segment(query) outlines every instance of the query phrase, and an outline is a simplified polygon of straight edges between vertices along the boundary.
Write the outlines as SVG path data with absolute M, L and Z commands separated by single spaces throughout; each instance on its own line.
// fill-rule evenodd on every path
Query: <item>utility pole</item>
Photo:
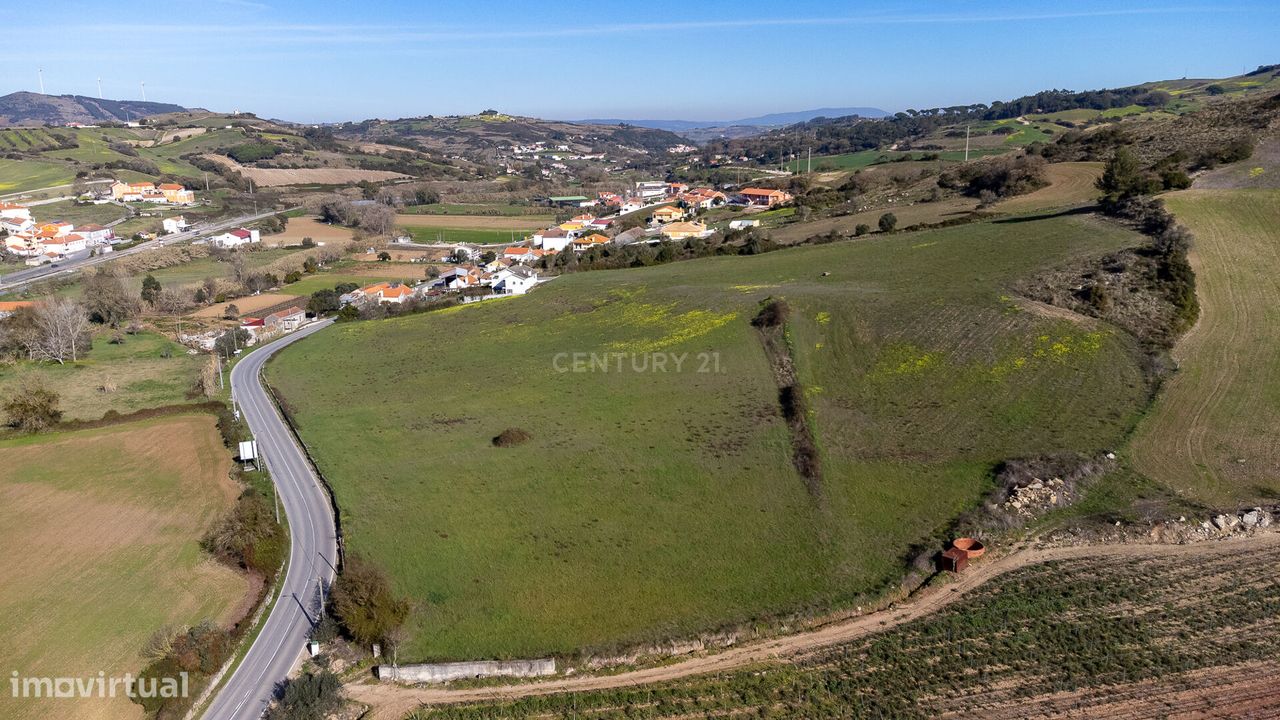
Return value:
M 222 358 L 221 354 L 215 352 L 215 356 L 219 380 L 219 389 L 221 390 L 225 389 L 225 386 L 222 368 Z
M 40 91 L 41 95 L 45 93 L 45 90 L 43 82 L 43 72 L 42 68 L 38 68 L 38 78 Z
M 204 177 L 206 188 L 206 193 L 210 192 L 209 188 L 209 184 L 208 175 L 207 171 L 205 172 L 204 173 Z
M 970 144 L 969 140 L 970 136 L 970 125 L 966 123 L 965 149 L 964 158 L 965 163 L 969 160 L 969 152 Z
M 808 149 L 808 162 L 807 173 L 812 174 L 812 149 L 811 145 Z

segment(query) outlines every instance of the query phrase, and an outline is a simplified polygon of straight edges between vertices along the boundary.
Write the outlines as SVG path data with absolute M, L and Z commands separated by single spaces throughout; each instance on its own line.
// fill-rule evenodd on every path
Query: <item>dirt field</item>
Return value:
M 284 232 L 271 235 L 263 236 L 262 241 L 265 246 L 269 247 L 300 244 L 304 238 L 310 238 L 317 242 L 345 242 L 353 239 L 353 232 L 349 228 L 323 223 L 316 218 L 308 216 L 289 219 Z
M 1272 533 L 1188 546 L 1170 545 L 1127 545 L 1081 546 L 1023 550 L 997 558 L 983 558 L 953 583 L 929 589 L 905 604 L 832 623 L 814 630 L 734 647 L 714 655 L 696 656 L 665 665 L 604 676 L 582 676 L 513 685 L 450 689 L 446 688 L 406 687 L 388 684 L 350 684 L 345 690 L 351 698 L 371 706 L 370 720 L 397 720 L 424 705 L 501 700 L 566 692 L 635 687 L 750 666 L 761 663 L 800 658 L 817 651 L 891 629 L 936 612 L 962 599 L 966 594 L 1011 571 L 1052 561 L 1082 558 L 1102 558 L 1111 559 L 1165 557 L 1186 562 L 1219 554 L 1226 547 L 1260 549 L 1280 548 L 1280 534 Z
M 218 303 L 202 309 L 194 313 L 194 317 L 214 319 L 222 318 L 228 306 L 234 304 L 240 312 L 240 316 L 250 315 L 258 310 L 276 305 L 296 298 L 300 304 L 304 304 L 307 299 L 288 294 L 266 293 L 260 295 L 244 297 L 223 303 Z
M 1280 327 L 1273 318 L 1280 301 L 1280 190 L 1191 190 L 1168 196 L 1167 206 L 1195 235 L 1192 256 L 1201 308 L 1199 323 L 1177 344 L 1173 354 L 1180 367 L 1136 434 L 1132 447 L 1134 466 L 1144 474 L 1196 499 L 1215 504 L 1232 504 L 1280 492 L 1280 448 L 1273 429 L 1280 425 L 1280 409 L 1274 399 L 1280 388 Z
M 995 205 L 994 209 L 999 212 L 1018 213 L 1055 209 L 1092 203 L 1099 193 L 1094 184 L 1101 175 L 1103 167 L 1102 163 L 1080 162 L 1050 164 L 1046 167 L 1050 185 L 1028 194 L 1007 199 Z
M 1080 720 L 1096 718 L 1122 718 L 1126 720 L 1198 720 L 1212 718 L 1248 718 L 1255 720 L 1280 717 L 1280 703 L 1275 702 L 1280 689 L 1280 663 L 1247 663 L 1184 674 L 1172 678 L 1073 692 L 1066 692 L 1013 699 L 997 691 L 999 698 L 988 698 L 981 694 L 966 698 L 967 708 L 941 714 L 940 718 L 981 718 L 985 720 L 1020 720 L 1033 717 L 1045 720 Z
M 230 459 L 209 415 L 189 415 L 90 430 L 0 442 L 0 546 L 9 550 L 0 571 L 0 656 L 24 676 L 95 677 L 100 670 L 110 677 L 140 670 L 145 663 L 139 653 L 152 633 L 165 624 L 192 624 L 208 617 L 229 624 L 242 612 L 249 585 L 246 578 L 208 559 L 197 546 L 200 537 L 231 505 L 239 490 L 228 479 Z M 142 718 L 141 708 L 126 699 L 13 699 L 7 685 L 0 695 L 0 716 L 12 720 Z
M 783 226 L 770 232 L 771 239 L 783 244 L 791 244 L 803 241 L 813 235 L 825 234 L 833 230 L 851 235 L 859 224 L 867 224 L 875 231 L 880 217 L 887 212 L 892 212 L 898 219 L 897 229 L 903 230 L 919 224 L 931 224 L 965 216 L 977 209 L 978 201 L 970 198 L 958 197 L 937 202 L 882 208 L 846 216 L 822 219 L 807 223 L 797 223 Z
M 208 159 L 217 162 L 237 171 L 260 187 L 269 187 L 311 184 L 332 185 L 353 184 L 365 180 L 376 182 L 410 177 L 397 172 L 339 168 L 291 169 L 269 169 L 246 167 L 226 157 L 214 155 L 203 155 Z
M 397 226 L 406 227 L 507 230 L 532 230 L 544 228 L 553 223 L 554 219 L 549 216 L 506 216 L 397 214 L 396 219 Z
M 1212 170 L 1197 177 L 1193 185 L 1194 189 L 1211 189 L 1280 188 L 1280 137 L 1272 137 L 1257 144 L 1251 157 L 1244 161 Z

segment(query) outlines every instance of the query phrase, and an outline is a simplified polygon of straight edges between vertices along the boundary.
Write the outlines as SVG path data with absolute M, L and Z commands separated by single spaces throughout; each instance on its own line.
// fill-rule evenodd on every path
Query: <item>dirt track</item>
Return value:
M 898 626 L 933 613 L 953 603 L 972 590 L 1005 573 L 1034 564 L 1060 559 L 1171 556 L 1193 557 L 1217 552 L 1222 543 L 1249 543 L 1259 546 L 1280 545 L 1280 534 L 1271 533 L 1188 546 L 1141 544 L 1030 549 L 976 563 L 955 583 L 925 592 L 903 605 L 822 626 L 814 630 L 739 646 L 714 655 L 692 657 L 666 665 L 606 676 L 582 676 L 515 685 L 458 689 L 436 688 L 411 688 L 386 684 L 355 684 L 345 687 L 349 697 L 372 706 L 372 720 L 396 720 L 423 705 L 499 700 L 574 691 L 586 691 L 628 687 L 677 680 L 697 675 L 731 670 L 762 662 L 788 660 Z

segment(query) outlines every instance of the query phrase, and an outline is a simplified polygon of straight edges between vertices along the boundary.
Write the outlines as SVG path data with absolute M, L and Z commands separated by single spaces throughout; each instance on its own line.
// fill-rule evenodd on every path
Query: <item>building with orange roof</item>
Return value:
M 790 201 L 793 197 L 788 193 L 781 190 L 754 187 L 741 190 L 740 193 L 751 205 L 760 205 L 770 207 Z
M 609 243 L 610 241 L 608 237 L 598 234 L 594 234 L 573 240 L 573 248 L 575 252 L 585 252 L 594 247 L 599 247 Z
M 664 224 L 683 219 L 686 215 L 686 210 L 673 205 L 667 205 L 653 210 L 653 218 L 656 222 Z

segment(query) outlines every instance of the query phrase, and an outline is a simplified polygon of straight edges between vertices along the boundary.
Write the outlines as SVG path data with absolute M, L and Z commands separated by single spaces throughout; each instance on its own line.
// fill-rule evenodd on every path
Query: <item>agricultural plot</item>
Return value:
M 186 348 L 159 334 L 148 332 L 124 336 L 123 342 L 115 345 L 109 332 L 101 332 L 94 337 L 92 349 L 80 361 L 64 364 L 22 362 L 0 366 L 0 397 L 7 397 L 23 374 L 39 375 L 60 394 L 65 419 L 91 420 L 100 418 L 108 411 L 127 413 L 142 409 L 188 402 L 206 358 L 187 354 Z
M 530 230 L 494 229 L 407 226 L 403 228 L 415 242 L 427 244 L 470 243 L 484 245 L 508 245 L 522 241 Z
M 1277 321 L 1280 288 L 1280 190 L 1192 190 L 1167 196 L 1167 206 L 1195 235 L 1192 256 L 1201 308 L 1199 323 L 1179 342 L 1173 353 L 1180 369 L 1171 379 L 1132 443 L 1133 462 L 1137 470 L 1193 499 L 1214 504 L 1233 504 L 1275 495 L 1280 489 L 1280 457 L 1273 430 L 1280 422 L 1280 325 Z
M 55 162 L 28 160 L 14 160 L 0 159 L 0 194 L 27 192 L 53 186 L 68 184 L 75 180 L 75 173 L 71 166 Z
M 1217 543 L 1192 549 L 1132 548 L 1113 556 L 1068 559 L 1033 565 L 1001 577 L 935 614 L 836 647 L 807 654 L 793 666 L 767 661 L 747 669 L 637 688 L 629 687 L 417 710 L 407 720 L 478 720 L 482 718 L 670 718 L 751 716 L 769 718 L 874 717 L 910 718 L 979 717 L 990 719 L 1112 717 L 1147 719 L 1174 717 L 1268 716 L 1274 711 L 1276 656 L 1280 651 L 1280 580 L 1266 569 L 1280 560 L 1280 545 L 1266 536 L 1254 542 Z
M 70 222 L 77 226 L 88 224 L 100 224 L 105 225 L 125 217 L 126 211 L 115 204 L 96 205 L 88 204 L 81 205 L 69 200 L 38 206 L 33 209 L 34 215 L 38 220 L 58 220 Z
M 0 570 L 0 614 L 4 619 L 0 650 L 10 667 L 26 676 L 97 678 L 100 671 L 110 678 L 138 672 L 145 663 L 141 654 L 151 634 L 163 626 L 192 624 L 208 619 L 230 624 L 244 611 L 250 587 L 246 578 L 208 558 L 199 548 L 199 538 L 232 504 L 239 491 L 227 476 L 231 461 L 210 415 L 193 415 L 157 419 L 95 429 L 0 441 L 0 545 L 11 550 Z M 11 720 L 141 718 L 143 710 L 126 699 L 14 699 L 7 688 L 0 696 L 0 715 Z
M 995 205 L 995 211 L 1013 213 L 1040 211 L 1084 205 L 1094 203 L 1099 193 L 1094 183 L 1102 174 L 1102 164 L 1089 162 L 1051 163 L 1046 168 L 1046 175 L 1050 185 L 1027 194 L 1006 199 Z
M 520 215 L 470 215 L 447 214 L 433 215 L 401 214 L 396 216 L 396 224 L 412 229 L 419 228 L 427 229 L 432 228 L 466 230 L 533 230 L 543 228 L 555 222 L 554 216 L 545 215 L 524 216 Z
M 479 204 L 451 203 L 437 203 L 426 205 L 407 206 L 400 212 L 411 215 L 442 215 L 465 216 L 536 216 L 541 221 L 550 222 L 554 221 L 554 216 L 547 213 L 546 208 L 523 205 L 517 205 L 494 203 Z
M 484 303 L 395 320 L 338 325 L 283 352 L 267 370 L 335 491 L 350 552 L 365 553 L 387 568 L 398 590 L 414 600 L 410 640 L 400 655 L 419 659 L 531 656 L 654 641 L 791 611 L 851 604 L 895 586 L 910 546 L 929 542 L 988 489 L 991 465 L 1009 456 L 1116 446 L 1135 421 L 1147 389 L 1135 341 L 1117 329 L 1023 312 L 1005 294 L 1018 279 L 1048 267 L 1141 242 L 1131 233 L 1075 217 L 1012 224 L 984 224 L 787 250 L 749 258 L 721 257 L 645 269 L 568 275 L 524 298 Z M 749 321 L 769 296 L 786 298 L 793 310 L 789 339 L 806 394 L 823 470 L 819 479 L 797 473 L 773 370 Z M 518 447 L 497 448 L 490 440 L 507 428 L 525 429 L 533 438 Z M 619 359 L 574 370 L 574 353 Z M 669 359 L 661 372 L 650 363 L 656 355 Z

